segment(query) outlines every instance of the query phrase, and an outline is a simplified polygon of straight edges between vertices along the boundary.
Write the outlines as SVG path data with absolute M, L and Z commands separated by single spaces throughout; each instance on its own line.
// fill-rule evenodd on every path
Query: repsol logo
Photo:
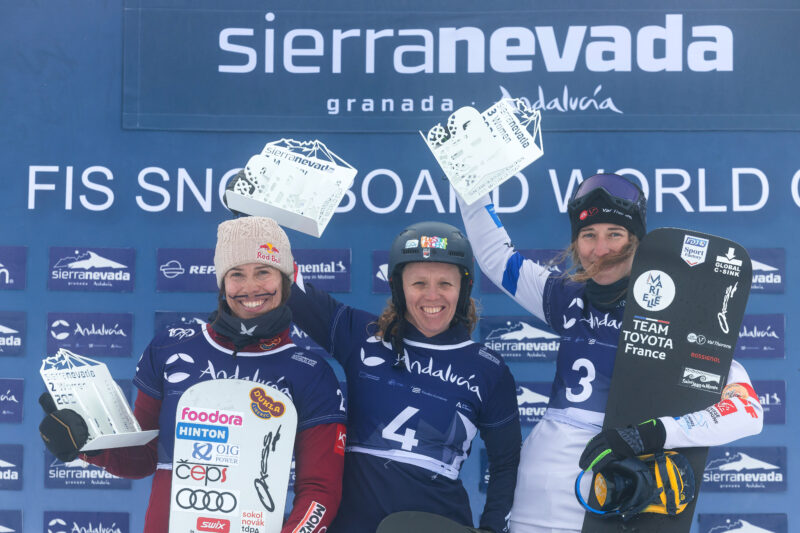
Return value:
M 702 73 L 733 70 L 734 35 L 731 29 L 723 25 L 686 25 L 682 14 L 666 14 L 663 20 L 652 20 L 658 24 L 630 28 L 622 25 L 574 25 L 564 26 L 540 25 L 531 28 L 522 26 L 502 26 L 486 30 L 477 27 L 389 28 L 390 19 L 373 21 L 382 29 L 336 28 L 321 30 L 313 28 L 274 28 L 277 14 L 269 12 L 265 15 L 266 27 L 224 27 L 216 36 L 222 59 L 217 67 L 220 73 L 229 74 L 263 73 L 318 74 L 363 73 L 374 76 L 389 72 L 411 75 L 464 73 L 468 74 L 542 72 L 633 72 L 680 72 L 686 70 Z

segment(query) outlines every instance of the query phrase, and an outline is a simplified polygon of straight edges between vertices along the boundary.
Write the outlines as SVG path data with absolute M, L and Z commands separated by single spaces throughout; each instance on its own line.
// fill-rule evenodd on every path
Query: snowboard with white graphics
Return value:
M 177 407 L 171 493 L 169 531 L 173 533 L 194 533 L 210 531 L 226 531 L 248 533 L 279 533 L 282 527 L 297 421 L 296 410 L 290 398 L 278 390 L 247 380 L 208 380 L 194 385 L 182 395 Z
M 752 281 L 752 266 L 746 250 L 738 244 L 720 237 L 677 228 L 663 228 L 652 231 L 643 238 L 636 252 L 631 274 L 625 311 L 605 415 L 604 428 L 623 427 L 661 416 L 678 416 L 705 408 L 719 401 L 729 371 Z M 697 497 L 682 513 L 675 516 L 645 513 L 624 522 L 618 518 L 602 518 L 587 511 L 582 529 L 583 533 L 627 532 L 686 533 L 690 531 Z M 699 491 L 708 448 L 679 449 L 692 464 L 697 482 L 695 496 Z M 592 494 L 593 507 L 598 506 Z

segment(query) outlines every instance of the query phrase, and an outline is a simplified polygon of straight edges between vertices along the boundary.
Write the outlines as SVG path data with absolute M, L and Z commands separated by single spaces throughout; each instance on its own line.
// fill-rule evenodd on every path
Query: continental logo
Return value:
M 256 387 L 250 391 L 251 409 L 256 416 L 263 419 L 268 419 L 273 417 L 277 418 L 282 416 L 286 410 L 285 404 L 270 397 L 264 389 L 260 387 Z

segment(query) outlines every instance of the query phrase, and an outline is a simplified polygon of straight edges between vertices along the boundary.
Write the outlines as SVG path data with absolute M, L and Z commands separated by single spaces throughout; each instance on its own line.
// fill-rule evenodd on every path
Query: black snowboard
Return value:
M 381 521 L 375 533 L 466 533 L 474 530 L 442 516 L 427 512 L 405 511 L 391 514 Z
M 675 228 L 653 230 L 642 240 L 634 258 L 625 311 L 605 415 L 604 428 L 625 426 L 662 416 L 678 416 L 705 408 L 719 400 L 726 381 L 752 282 L 752 266 L 746 250 L 736 243 L 716 236 Z M 630 532 L 686 533 L 690 531 L 696 498 L 681 514 L 674 516 L 645 513 L 624 522 L 619 517 L 605 518 L 586 512 L 582 533 Z M 684 448 L 679 451 L 691 461 L 696 477 L 695 496 L 699 491 L 708 448 Z M 590 503 L 595 508 L 600 508 L 592 493 Z

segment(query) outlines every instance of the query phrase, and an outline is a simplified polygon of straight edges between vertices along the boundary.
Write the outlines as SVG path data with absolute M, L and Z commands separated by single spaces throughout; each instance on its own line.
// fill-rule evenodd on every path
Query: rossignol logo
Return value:
M 325 506 L 315 501 L 312 501 L 311 505 L 301 521 L 292 533 L 312 533 L 316 531 L 317 527 L 322 520 L 326 511 Z
M 135 257 L 135 249 L 107 248 L 77 249 L 62 247 L 50 247 L 50 276 L 48 282 L 48 288 L 52 290 L 79 290 L 129 292 L 133 290 L 133 268 Z
M 689 235 L 685 235 L 680 257 L 691 267 L 696 266 L 705 262 L 709 241 L 706 239 Z

